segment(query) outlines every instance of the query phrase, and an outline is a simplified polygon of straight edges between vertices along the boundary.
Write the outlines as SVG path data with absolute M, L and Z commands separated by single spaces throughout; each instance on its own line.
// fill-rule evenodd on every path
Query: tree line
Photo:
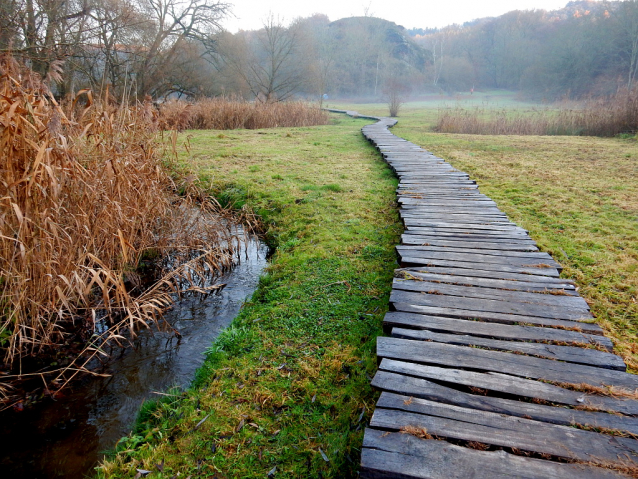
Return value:
M 417 32 L 416 41 L 434 54 L 430 74 L 430 83 L 449 91 L 467 91 L 474 87 L 519 90 L 531 98 L 551 100 L 563 98 L 579 99 L 584 97 L 612 95 L 621 89 L 633 89 L 638 71 L 638 0 L 610 1 L 590 1 L 571 1 L 563 9 L 551 12 L 540 10 L 510 12 L 496 18 L 481 19 L 461 26 L 455 25 L 432 32 Z
M 248 99 L 284 100 L 292 96 L 319 99 L 325 94 L 351 97 L 366 96 L 376 99 L 388 94 L 469 91 L 474 88 L 500 88 L 518 90 L 535 99 L 577 98 L 614 94 L 622 88 L 633 88 L 638 72 L 638 0 L 610 1 L 570 1 L 565 8 L 551 12 L 541 10 L 519 11 L 440 29 L 406 29 L 391 22 L 372 17 L 352 17 L 331 22 L 326 15 L 318 14 L 286 23 L 274 16 L 264 19 L 262 29 L 232 33 L 223 30 L 224 19 L 232 13 L 232 5 L 221 0 L 0 0 L 0 48 L 21 58 L 42 77 L 48 77 L 58 97 L 72 94 L 84 88 L 108 92 L 119 98 L 162 98 L 172 95 L 191 97 L 230 95 Z
M 223 29 L 223 21 L 231 12 L 232 5 L 218 0 L 0 0 L 0 50 L 9 51 L 54 85 L 54 91 L 60 98 L 86 88 L 108 92 L 120 98 L 125 96 L 162 98 L 174 94 L 192 97 L 227 95 L 268 100 L 283 100 L 294 95 L 319 98 L 328 93 L 346 95 L 381 94 L 388 83 L 412 81 L 419 84 L 429 58 L 427 51 L 417 45 L 396 24 L 371 17 L 350 18 L 332 22 L 322 13 L 286 24 L 275 15 L 264 20 L 262 29 L 231 34 Z

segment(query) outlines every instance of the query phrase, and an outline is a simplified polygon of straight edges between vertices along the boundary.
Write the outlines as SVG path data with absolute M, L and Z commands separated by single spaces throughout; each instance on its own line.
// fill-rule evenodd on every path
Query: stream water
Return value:
M 202 364 L 205 350 L 237 314 L 245 299 L 253 293 L 266 262 L 267 246 L 252 239 L 246 242 L 246 251 L 240 263 L 220 280 L 227 285 L 222 291 L 203 300 L 186 297 L 164 316 L 183 335 L 180 341 L 171 333 L 140 334 L 134 348 L 127 348 L 107 365 L 106 370 L 110 377 L 87 377 L 66 389 L 64 395 L 55 401 L 47 400 L 19 412 L 9 410 L 0 414 L 0 477 L 15 479 L 81 478 L 91 473 L 105 451 L 112 448 L 120 437 L 128 434 L 142 402 L 173 386 L 184 387 L 189 385 L 197 368 Z

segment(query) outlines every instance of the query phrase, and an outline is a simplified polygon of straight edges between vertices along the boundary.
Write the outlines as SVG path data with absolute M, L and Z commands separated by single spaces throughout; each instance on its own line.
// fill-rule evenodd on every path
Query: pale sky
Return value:
M 260 28 L 269 12 L 282 19 L 286 24 L 297 17 L 306 17 L 316 13 L 325 13 L 331 21 L 350 16 L 363 16 L 367 8 L 369 15 L 392 21 L 407 28 L 441 27 L 456 23 L 460 24 L 478 18 L 500 15 L 512 10 L 524 10 L 537 9 L 554 10 L 565 6 L 569 0 L 388 0 L 323 0 L 315 1 L 293 0 L 227 0 L 234 5 L 233 11 L 236 18 L 230 17 L 222 23 L 225 29 L 235 33 L 238 29 L 250 30 Z

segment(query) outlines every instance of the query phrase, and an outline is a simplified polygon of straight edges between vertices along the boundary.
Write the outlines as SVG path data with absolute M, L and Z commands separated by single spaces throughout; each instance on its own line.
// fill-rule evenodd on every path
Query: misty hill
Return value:
M 422 71 L 431 59 L 431 53 L 420 46 L 411 38 L 404 27 L 383 19 L 371 17 L 348 17 L 333 22 L 328 26 L 335 31 L 335 37 L 341 41 L 353 41 L 349 32 L 365 30 L 367 38 L 374 38 L 375 44 L 381 53 L 388 55 L 395 60 L 403 62 L 412 67 Z
M 522 91 L 525 95 L 538 99 L 553 100 L 561 98 L 579 98 L 614 94 L 620 89 L 633 87 L 638 71 L 638 1 L 618 1 L 606 2 L 579 0 L 567 3 L 564 8 L 548 12 L 543 10 L 512 11 L 498 17 L 478 19 L 463 25 L 452 25 L 435 31 L 427 30 L 412 37 L 418 44 L 433 54 L 429 72 L 432 84 L 448 91 L 467 91 L 473 86 L 480 88 L 503 88 Z

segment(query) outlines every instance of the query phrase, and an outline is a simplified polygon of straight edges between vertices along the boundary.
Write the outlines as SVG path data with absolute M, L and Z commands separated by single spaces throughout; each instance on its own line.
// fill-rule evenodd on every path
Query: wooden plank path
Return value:
M 405 231 L 397 252 L 402 267 L 396 270 L 388 313 L 383 322 L 387 336 L 377 338 L 379 369 L 371 384 L 382 393 L 364 437 L 361 464 L 361 478 L 587 478 L 634 477 L 638 468 L 638 376 L 626 373 L 625 363 L 618 357 L 571 281 L 559 277 L 561 266 L 546 253 L 540 252 L 526 231 L 508 220 L 492 200 L 481 193 L 474 181 L 435 155 L 388 132 L 397 121 L 389 118 L 365 117 L 378 121 L 361 129 L 365 137 L 378 149 L 400 180 L 397 195 Z M 332 110 L 360 117 L 356 112 Z

